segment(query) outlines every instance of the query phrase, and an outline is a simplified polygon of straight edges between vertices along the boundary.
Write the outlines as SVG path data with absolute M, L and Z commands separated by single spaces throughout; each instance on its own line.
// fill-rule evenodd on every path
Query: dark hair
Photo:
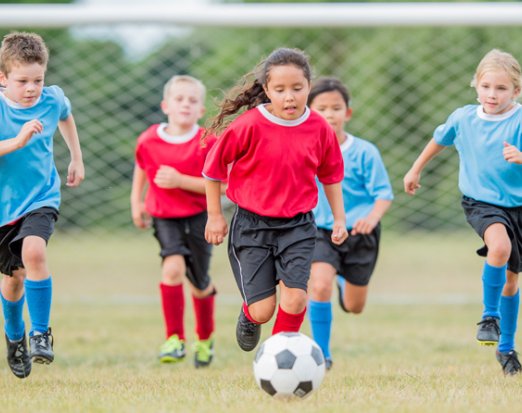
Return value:
M 205 135 L 212 134 L 218 134 L 229 124 L 224 120 L 229 116 L 238 113 L 242 108 L 251 109 L 259 105 L 270 101 L 265 92 L 263 87 L 267 85 L 270 77 L 270 71 L 273 66 L 293 65 L 303 70 L 305 78 L 310 82 L 312 74 L 310 65 L 307 57 L 304 52 L 298 49 L 284 48 L 278 48 L 271 53 L 268 57 L 260 62 L 253 71 L 244 76 L 237 85 L 233 88 L 219 105 L 220 111 L 210 122 Z
M 348 109 L 350 101 L 350 95 L 348 90 L 340 80 L 334 77 L 322 77 L 313 82 L 308 98 L 308 105 L 310 105 L 317 96 L 323 93 L 329 92 L 336 91 L 340 93 Z

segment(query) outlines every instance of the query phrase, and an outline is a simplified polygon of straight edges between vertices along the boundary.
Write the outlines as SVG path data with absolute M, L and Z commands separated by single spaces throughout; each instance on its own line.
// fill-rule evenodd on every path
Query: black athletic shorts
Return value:
M 180 255 L 184 256 L 187 270 L 186 277 L 194 287 L 200 290 L 206 289 L 210 283 L 209 269 L 212 247 L 205 239 L 204 235 L 207 218 L 207 213 L 204 212 L 193 216 L 182 218 L 153 218 L 154 235 L 159 242 L 160 246 L 160 256 L 163 258 L 174 255 Z
M 21 255 L 22 245 L 23 239 L 28 236 L 38 236 L 48 242 L 54 230 L 54 226 L 58 216 L 58 211 L 50 207 L 42 207 L 28 213 L 11 225 L 7 225 L 0 227 L 0 272 L 11 277 L 14 270 L 24 268 Z
M 368 285 L 376 264 L 379 250 L 380 234 L 380 224 L 369 234 L 364 234 L 350 235 L 346 241 L 340 245 L 334 244 L 331 240 L 332 231 L 320 228 L 318 228 L 317 234 L 316 245 L 313 257 L 313 262 L 324 262 L 333 266 L 339 275 L 346 279 L 349 283 L 359 286 L 364 286 Z
M 273 295 L 280 280 L 289 288 L 298 288 L 306 291 L 310 273 L 312 255 L 315 243 L 316 226 L 312 212 L 301 214 L 291 218 L 274 218 L 262 216 L 238 207 L 231 222 L 228 247 L 228 252 L 231 265 L 238 287 L 245 302 L 251 304 Z
M 508 270 L 515 273 L 522 273 L 522 207 L 507 208 L 494 205 L 475 200 L 463 195 L 461 204 L 465 212 L 467 221 L 482 239 L 487 228 L 491 225 L 497 223 L 503 224 L 506 228 L 512 244 L 512 248 L 510 257 L 508 261 Z M 477 254 L 486 258 L 488 250 L 485 245 L 477 250 Z

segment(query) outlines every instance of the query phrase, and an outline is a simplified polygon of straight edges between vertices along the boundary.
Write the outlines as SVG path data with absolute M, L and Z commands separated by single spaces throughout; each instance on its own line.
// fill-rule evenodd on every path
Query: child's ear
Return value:
M 163 113 L 166 114 L 167 114 L 167 104 L 165 100 L 162 100 L 160 104 L 160 107 Z
M 353 111 L 352 108 L 348 108 L 346 109 L 345 118 L 345 122 L 351 121 L 350 120 L 352 116 Z
M 0 72 L 0 84 L 1 86 L 5 86 L 6 80 L 7 80 L 7 76 L 1 71 Z

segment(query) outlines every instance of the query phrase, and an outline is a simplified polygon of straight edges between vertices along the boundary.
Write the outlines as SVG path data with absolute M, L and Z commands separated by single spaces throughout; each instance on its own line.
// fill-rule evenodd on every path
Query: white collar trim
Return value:
M 4 92 L 5 88 L 4 87 L 0 87 L 0 97 L 4 100 L 7 105 L 15 109 L 29 109 L 35 106 L 40 102 L 41 96 L 40 96 L 34 104 L 30 106 L 25 106 L 21 105 L 18 103 L 13 101 L 6 96 Z
M 510 117 L 521 107 L 520 103 L 515 103 L 515 104 L 512 109 L 509 110 L 509 111 L 499 115 L 494 115 L 485 113 L 483 109 L 482 105 L 478 105 L 477 108 L 477 116 L 482 119 L 484 120 L 491 121 L 502 121 L 509 118 Z
M 160 123 L 157 128 L 157 135 L 163 140 L 169 143 L 178 144 L 186 143 L 195 137 L 199 130 L 199 125 L 195 124 L 190 131 L 182 135 L 176 135 L 178 136 L 171 135 L 167 133 L 166 129 L 168 125 L 167 123 Z
M 261 104 L 256 107 L 259 111 L 265 118 L 271 122 L 282 126 L 291 127 L 297 126 L 305 122 L 309 118 L 310 114 L 310 110 L 307 105 L 304 112 L 300 117 L 294 120 L 286 120 L 273 115 L 266 109 L 265 104 Z
M 346 132 L 345 131 L 346 139 L 340 146 L 341 152 L 345 152 L 346 151 L 351 147 L 354 142 L 354 136 Z

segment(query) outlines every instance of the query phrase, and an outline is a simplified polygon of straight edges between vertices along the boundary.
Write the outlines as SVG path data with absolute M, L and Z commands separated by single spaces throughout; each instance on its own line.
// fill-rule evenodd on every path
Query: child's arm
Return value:
M 158 187 L 165 189 L 179 188 L 185 190 L 202 194 L 205 194 L 205 178 L 182 174 L 174 168 L 166 165 L 161 165 L 155 175 L 154 182 Z
M 522 164 L 522 153 L 516 146 L 508 144 L 507 142 L 504 142 L 503 156 L 507 162 L 518 164 Z
M 221 244 L 228 232 L 227 224 L 222 212 L 221 201 L 221 182 L 209 179 L 205 179 L 205 184 L 207 204 L 208 220 L 205 229 L 205 238 L 207 242 L 216 245 Z
M 138 228 L 148 228 L 150 225 L 150 217 L 146 211 L 143 199 L 143 194 L 147 183 L 146 172 L 137 165 L 135 165 L 133 177 L 130 201 L 131 203 L 131 212 L 134 225 Z
M 43 129 L 43 126 L 39 120 L 35 119 L 25 123 L 16 137 L 0 141 L 0 156 L 2 156 L 15 151 L 25 146 L 35 133 L 41 133 Z
M 66 185 L 72 187 L 78 187 L 85 177 L 85 173 L 79 139 L 77 130 L 73 116 L 70 114 L 67 119 L 60 121 L 58 125 L 60 132 L 66 143 L 69 149 L 71 157 L 71 161 L 69 165 Z
M 342 190 L 341 183 L 327 185 L 323 184 L 324 191 L 333 214 L 334 222 L 332 230 L 332 242 L 337 245 L 342 244 L 348 237 L 348 233 L 346 227 L 346 220 L 344 208 Z
M 351 233 L 352 235 L 361 234 L 367 234 L 371 233 L 383 217 L 392 204 L 392 200 L 379 199 L 376 200 L 373 208 L 369 214 L 365 217 L 361 219 L 357 220 L 353 226 Z
M 420 177 L 421 173 L 424 168 L 429 162 L 432 159 L 443 150 L 445 146 L 437 144 L 434 139 L 431 139 L 416 160 L 410 169 L 406 174 L 403 180 L 404 184 L 404 191 L 410 195 L 414 195 L 417 189 L 421 188 L 420 181 Z

